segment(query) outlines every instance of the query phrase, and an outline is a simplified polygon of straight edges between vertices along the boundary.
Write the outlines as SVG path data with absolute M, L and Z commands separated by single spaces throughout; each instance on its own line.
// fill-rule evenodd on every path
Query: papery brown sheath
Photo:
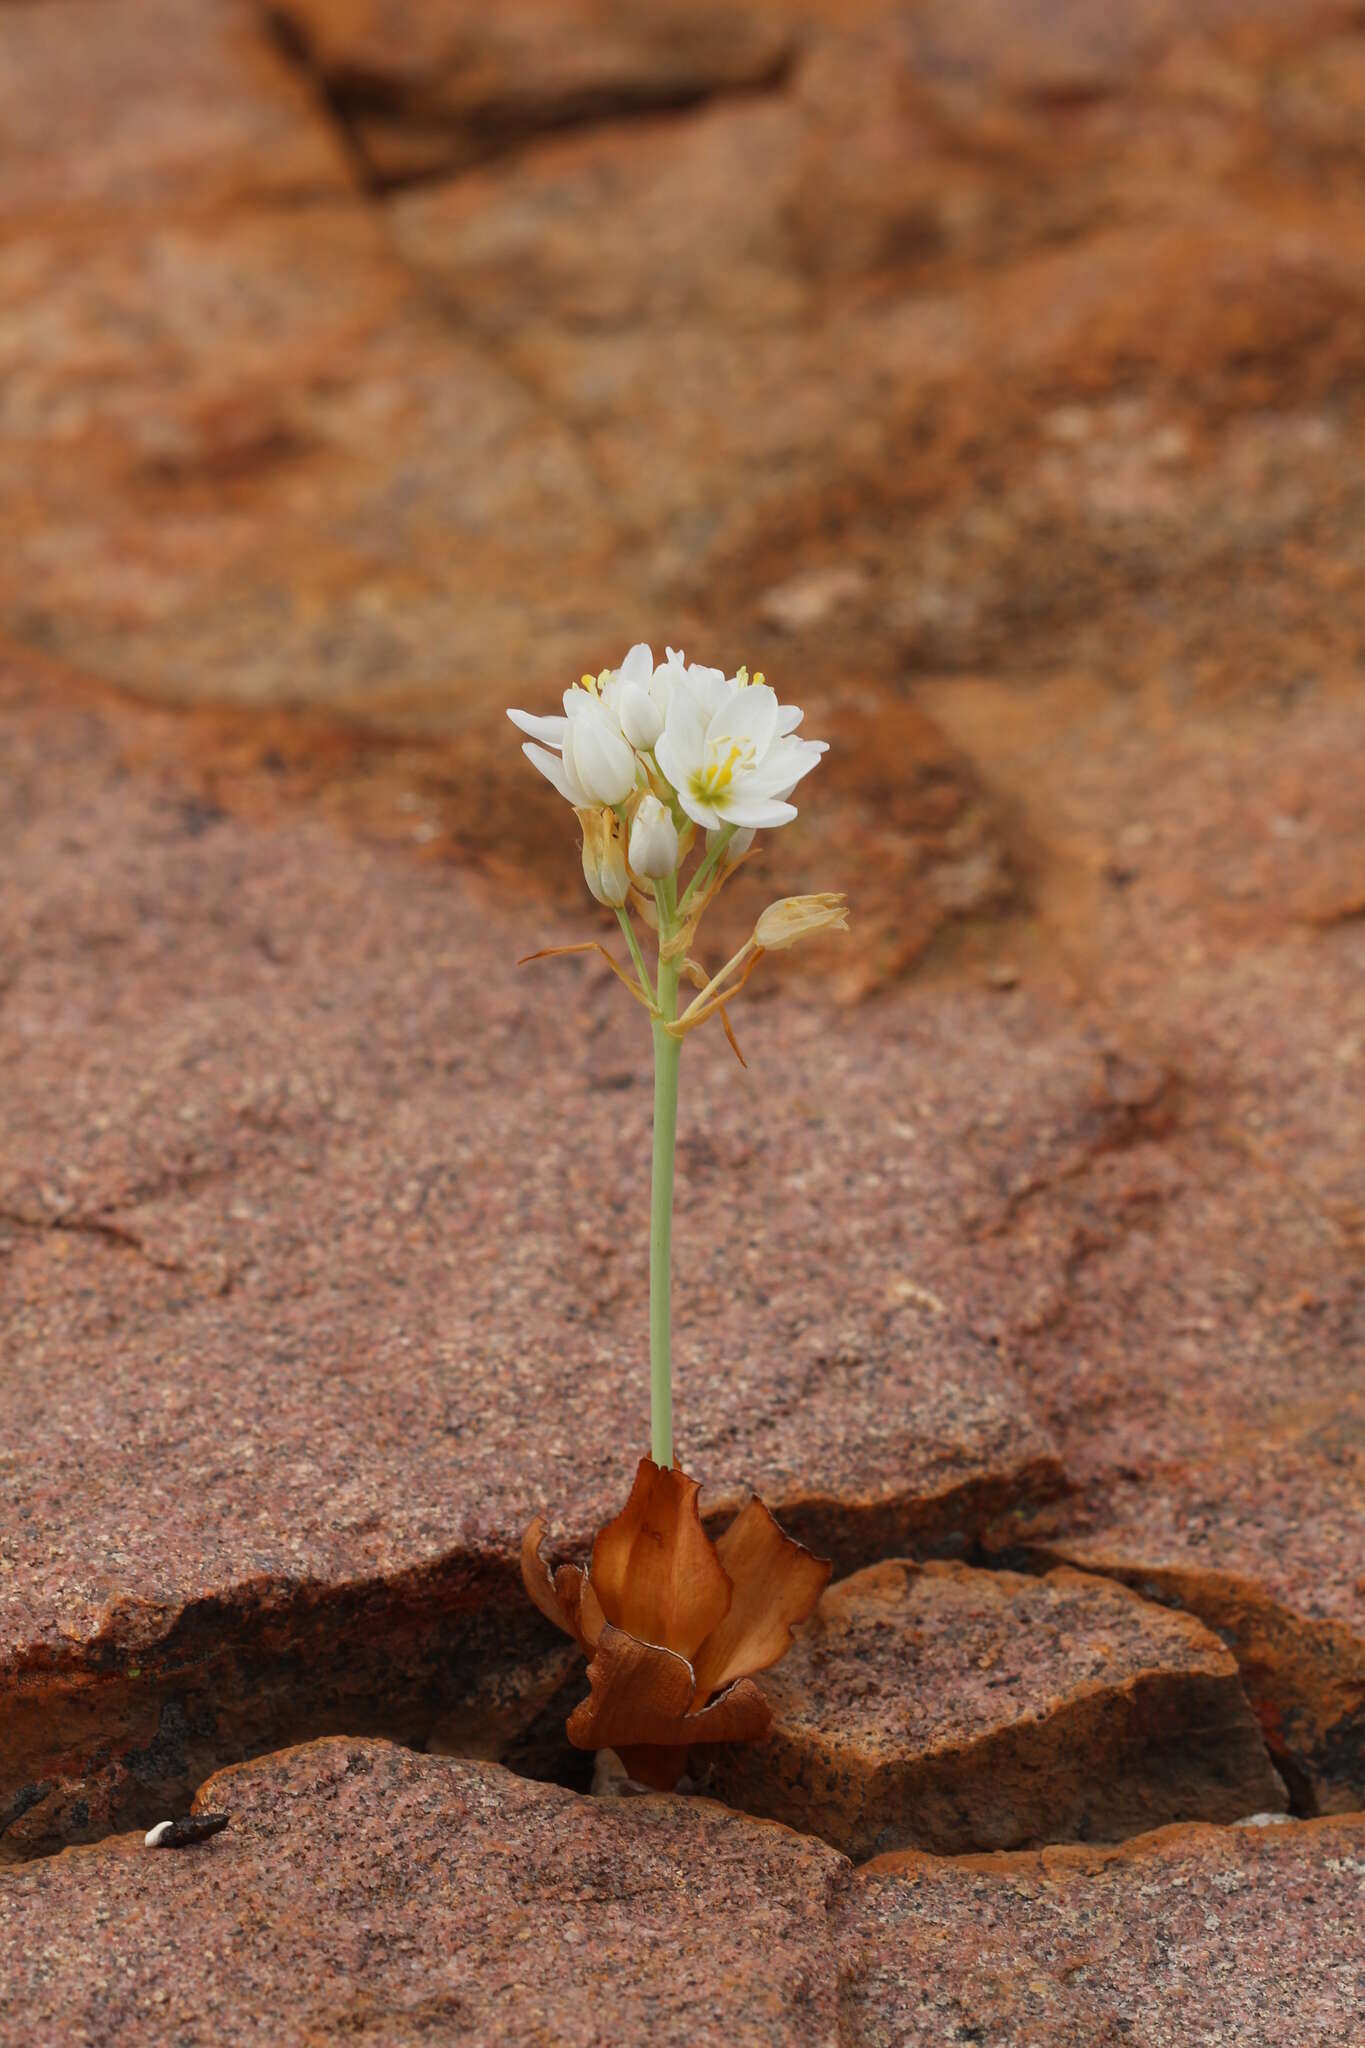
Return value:
M 676 1786 L 693 1745 L 759 1739 L 771 1725 L 771 1710 L 752 1677 L 777 1662 L 791 1645 L 792 1629 L 812 1612 L 833 1568 L 783 1532 L 761 1501 L 753 1497 L 714 1544 L 702 1526 L 698 1504 L 700 1484 L 676 1467 L 641 1458 L 626 1508 L 598 1532 L 588 1568 L 562 1564 L 553 1574 L 543 1556 L 544 1522 L 538 1516 L 523 1538 L 521 1564 L 527 1592 L 544 1614 L 578 1642 L 588 1660 L 589 1695 L 567 1719 L 568 1739 L 581 1749 L 615 1749 L 632 1778 L 660 1789 Z

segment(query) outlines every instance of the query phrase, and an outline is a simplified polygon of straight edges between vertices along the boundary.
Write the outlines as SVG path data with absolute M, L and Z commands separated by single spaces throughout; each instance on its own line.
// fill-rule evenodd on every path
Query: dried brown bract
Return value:
M 676 1468 L 641 1459 L 626 1508 L 598 1532 L 588 1568 L 562 1564 L 553 1574 L 542 1555 L 544 1521 L 537 1517 L 522 1540 L 522 1574 L 531 1599 L 554 1623 L 578 1641 L 588 1661 L 589 1694 L 566 1722 L 570 1742 L 582 1749 L 615 1748 L 633 1778 L 661 1789 L 676 1785 L 693 1745 L 758 1739 L 770 1726 L 772 1712 L 752 1676 L 778 1662 L 792 1642 L 792 1628 L 811 1614 L 832 1568 L 783 1532 L 764 1505 L 754 1497 L 714 1544 L 700 1524 L 698 1483 Z

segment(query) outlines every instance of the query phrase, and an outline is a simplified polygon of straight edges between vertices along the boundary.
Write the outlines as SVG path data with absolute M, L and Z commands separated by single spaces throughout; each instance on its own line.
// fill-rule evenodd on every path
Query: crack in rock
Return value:
M 159 1271 L 182 1273 L 188 1270 L 183 1262 L 175 1258 L 159 1255 L 132 1229 L 109 1218 L 72 1213 L 55 1215 L 33 1215 L 14 1209 L 0 1208 L 0 1224 L 39 1234 L 55 1231 L 70 1234 L 96 1237 L 133 1251 Z M 227 1292 L 226 1282 L 221 1291 Z
M 515 24 L 453 25 L 447 38 L 434 23 L 413 52 L 394 45 L 377 29 L 348 41 L 309 0 L 277 0 L 264 6 L 265 25 L 286 57 L 305 75 L 365 189 L 379 195 L 443 181 L 558 134 L 698 110 L 722 100 L 782 93 L 793 77 L 798 48 L 789 30 L 724 20 L 641 20 L 639 30 L 587 58 L 573 47 L 573 24 L 543 50 L 544 23 L 533 46 L 521 46 Z

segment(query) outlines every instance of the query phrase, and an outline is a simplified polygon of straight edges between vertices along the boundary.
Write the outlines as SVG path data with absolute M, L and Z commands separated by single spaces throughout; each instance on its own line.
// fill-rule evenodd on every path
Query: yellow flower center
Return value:
M 701 802 L 712 802 L 729 789 L 733 782 L 736 765 L 744 763 L 747 750 L 738 742 L 730 744 L 729 750 L 723 759 L 718 756 L 709 762 L 693 776 L 691 786 L 693 795 Z

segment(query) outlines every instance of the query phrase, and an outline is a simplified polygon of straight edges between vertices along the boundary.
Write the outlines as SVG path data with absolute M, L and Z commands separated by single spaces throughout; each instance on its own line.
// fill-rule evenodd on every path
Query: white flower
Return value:
M 743 669 L 730 681 L 694 666 L 671 688 L 666 725 L 654 751 L 660 768 L 671 783 L 686 814 L 706 829 L 728 824 L 742 829 L 778 827 L 797 816 L 789 794 L 827 749 L 826 744 L 793 737 L 802 715 L 798 707 L 780 705 L 774 691 L 760 680 L 749 682 Z
M 623 906 L 628 899 L 630 880 L 626 860 L 623 827 L 610 807 L 577 808 L 577 814 L 583 834 L 582 861 L 585 879 L 592 895 L 602 904 L 615 908 Z
M 564 715 L 540 717 L 514 708 L 507 715 L 531 739 L 522 751 L 577 810 L 619 805 L 649 777 L 667 776 L 687 816 L 712 831 L 729 826 L 737 833 L 727 854 L 727 864 L 743 852 L 754 829 L 784 824 L 796 815 L 790 794 L 826 747 L 793 737 L 803 715 L 797 706 L 781 705 L 760 674 L 751 682 L 745 669 L 728 678 L 723 670 L 685 661 L 682 651 L 671 648 L 657 668 L 646 642 L 630 648 L 619 668 L 585 676 L 564 695 Z
M 683 673 L 681 654 L 669 649 L 667 662 L 655 668 L 650 646 L 639 642 L 630 649 L 618 670 L 603 670 L 595 678 L 587 674 L 564 694 L 564 715 L 539 716 L 511 708 L 507 716 L 536 743 L 522 748 L 530 760 L 576 808 L 623 801 L 637 781 L 635 752 L 649 753 L 664 728 L 672 682 Z
M 652 750 L 663 729 L 667 710 L 669 680 L 673 659 L 671 649 L 669 663 L 655 670 L 651 650 L 646 643 L 636 643 L 606 686 L 607 701 L 614 703 L 623 732 L 632 745 L 643 753 Z
M 738 677 L 727 679 L 722 669 L 700 665 L 694 662 L 683 666 L 683 658 L 680 652 L 676 658 L 676 667 L 669 699 L 670 703 L 675 690 L 680 686 L 687 692 L 708 720 L 739 687 Z
M 584 683 L 564 692 L 565 715 L 540 717 L 518 710 L 509 710 L 508 717 L 522 730 L 544 744 L 525 743 L 523 753 L 576 809 L 621 803 L 636 784 L 637 760 L 613 707 L 602 698 L 595 683 L 585 677 Z
M 635 875 L 653 880 L 665 879 L 677 870 L 679 855 L 679 835 L 669 812 L 656 796 L 649 792 L 641 800 L 631 828 L 629 844 L 629 864 Z

